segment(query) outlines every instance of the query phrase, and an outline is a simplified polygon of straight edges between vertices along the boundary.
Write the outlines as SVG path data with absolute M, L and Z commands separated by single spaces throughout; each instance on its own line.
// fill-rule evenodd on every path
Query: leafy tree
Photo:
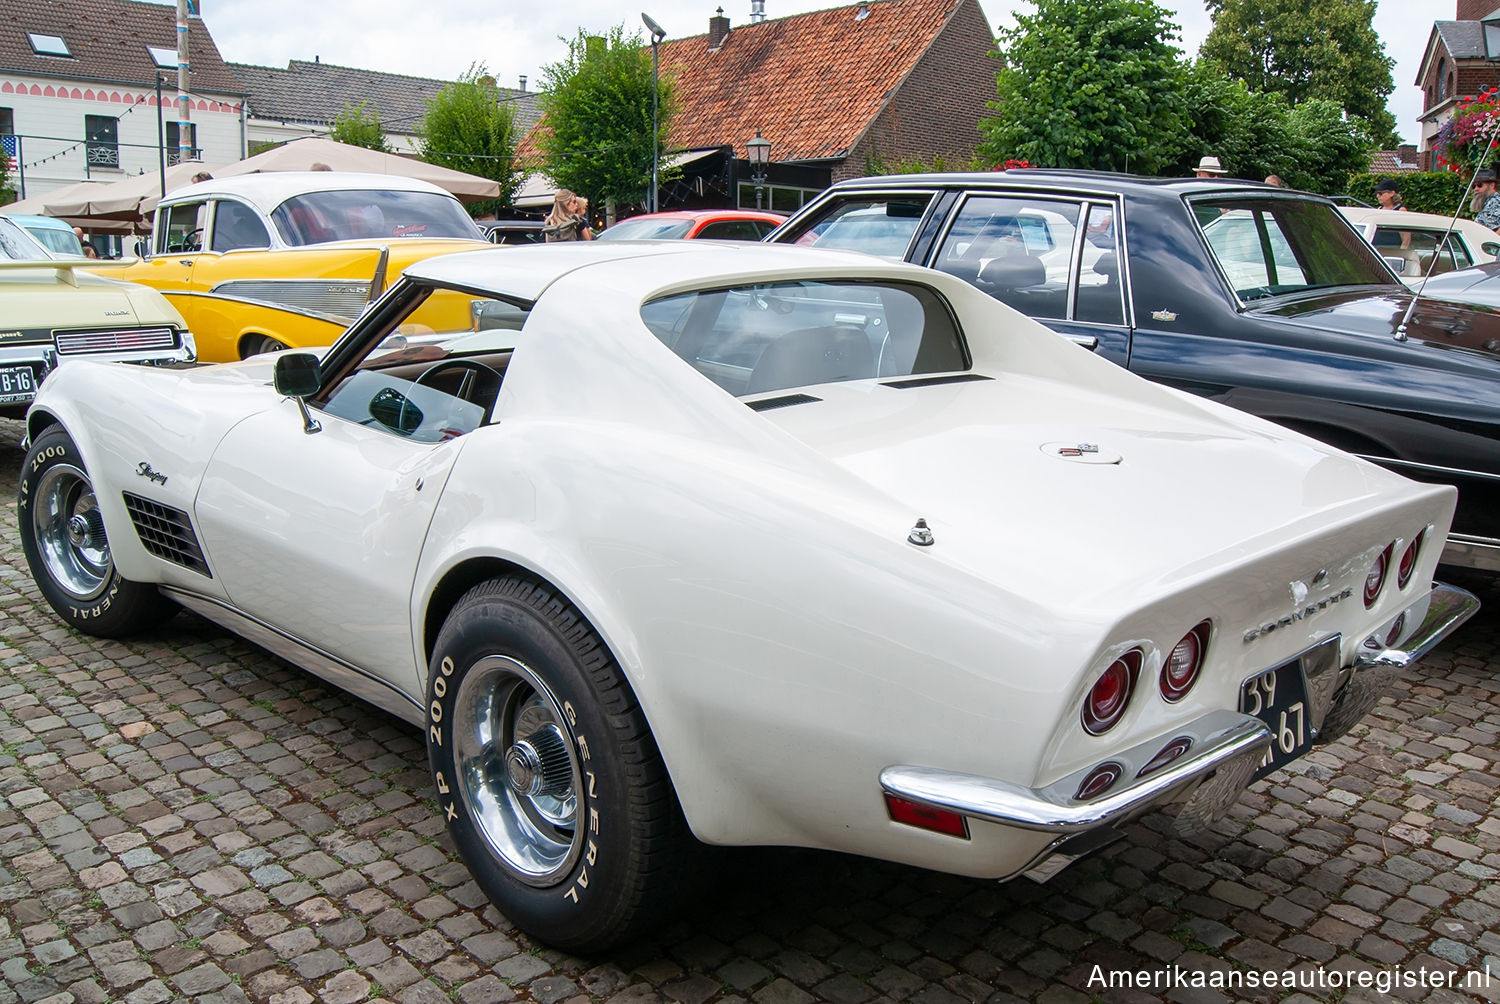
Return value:
M 1151 175 L 1173 168 L 1181 153 L 1187 110 L 1183 92 L 1185 67 L 1169 40 L 1178 37 L 1178 26 L 1168 20 L 1168 12 L 1152 0 L 1034 0 L 1035 14 L 1018 14 L 1015 28 L 1001 29 L 997 41 L 1004 64 L 997 78 L 998 100 L 990 104 L 1000 115 L 980 121 L 980 155 L 995 163 L 1018 157 L 1042 166 L 1122 170 Z
M 606 38 L 591 38 L 582 30 L 568 44 L 567 58 L 544 67 L 544 117 L 535 140 L 545 160 L 545 172 L 561 187 L 612 205 L 645 202 L 650 188 L 654 152 L 665 148 L 670 125 L 678 106 L 672 80 L 664 76 L 660 82 L 657 136 L 652 135 L 653 66 L 650 52 L 638 33 L 626 38 L 622 24 L 611 29 Z M 659 181 L 666 183 L 669 172 L 664 170 Z
M 1253 90 L 1283 94 L 1293 107 L 1315 97 L 1332 101 L 1346 113 L 1366 120 L 1371 134 L 1380 144 L 1393 145 L 1400 140 L 1385 101 L 1394 88 L 1391 60 L 1372 25 L 1378 0 L 1203 0 L 1215 22 L 1199 53 Z
M 1309 99 L 1290 109 L 1286 122 L 1292 139 L 1291 147 L 1296 162 L 1281 174 L 1290 186 L 1327 194 L 1336 194 L 1345 191 L 1351 170 L 1363 169 L 1368 163 L 1372 142 L 1362 121 L 1348 118 L 1341 107 L 1333 100 Z
M 509 206 L 521 181 L 514 154 L 518 138 L 513 108 L 500 99 L 493 81 L 482 63 L 474 63 L 456 82 L 445 87 L 428 105 L 423 124 L 422 156 L 427 162 L 492 179 L 501 185 L 500 199 L 472 205 L 470 209 L 479 212 Z
M 10 155 L 5 152 L 4 148 L 0 145 L 0 205 L 6 205 L 16 201 L 14 190 L 10 187 L 9 168 Z
M 374 109 L 367 109 L 368 102 L 362 101 L 357 105 L 346 105 L 342 112 L 333 121 L 329 137 L 338 142 L 384 152 L 390 152 L 384 130 Z

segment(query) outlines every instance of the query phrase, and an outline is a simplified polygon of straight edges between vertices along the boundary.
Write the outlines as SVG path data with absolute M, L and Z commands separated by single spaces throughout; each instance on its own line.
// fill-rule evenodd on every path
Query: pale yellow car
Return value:
M 429 257 L 490 246 L 454 196 L 426 182 L 393 176 L 332 172 L 287 172 L 247 175 L 204 181 L 173 191 L 157 206 L 152 239 L 140 258 L 90 264 L 102 274 L 148 285 L 164 294 L 198 335 L 199 356 L 205 361 L 232 361 L 270 350 L 330 345 L 381 290 L 410 264 Z M 413 317 L 404 334 L 467 330 L 473 320 L 435 305 L 423 315 Z
M 159 293 L 147 288 L 94 275 L 82 269 L 83 257 L 58 257 L 8 217 L 0 216 L 0 416 L 19 417 L 25 413 L 44 378 L 59 366 L 75 359 L 167 364 L 192 362 L 195 358 L 195 341 L 182 318 Z

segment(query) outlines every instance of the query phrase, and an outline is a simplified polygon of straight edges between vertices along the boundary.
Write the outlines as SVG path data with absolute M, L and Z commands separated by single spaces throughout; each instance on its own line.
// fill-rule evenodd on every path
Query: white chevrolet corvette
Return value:
M 1432 581 L 1456 499 L 1453 488 L 1415 483 L 1266 422 L 1136 378 L 943 273 L 853 255 L 791 247 L 618 243 L 494 249 L 418 263 L 325 354 L 290 353 L 180 371 L 79 363 L 51 375 L 30 412 L 18 521 L 38 586 L 67 624 L 103 636 L 142 631 L 183 605 L 422 728 L 440 809 L 476 879 L 510 920 L 543 941 L 582 952 L 634 936 L 670 909 L 701 844 L 818 846 L 977 877 L 1045 876 L 1149 808 L 1170 807 L 1183 831 L 1208 825 L 1254 780 L 1349 729 L 1374 703 L 1394 671 L 1421 656 L 1474 611 L 1472 596 Z M 447 339 L 408 318 L 465 317 L 468 329 Z

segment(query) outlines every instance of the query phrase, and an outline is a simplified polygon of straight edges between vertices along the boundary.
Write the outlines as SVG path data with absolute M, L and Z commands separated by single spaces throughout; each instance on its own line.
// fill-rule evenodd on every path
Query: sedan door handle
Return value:
M 194 263 L 194 259 L 179 259 L 178 261 L 180 265 L 187 266 L 191 267 Z
M 1068 334 L 1064 336 L 1074 343 L 1081 346 L 1090 351 L 1095 351 L 1099 344 L 1099 340 L 1096 336 Z

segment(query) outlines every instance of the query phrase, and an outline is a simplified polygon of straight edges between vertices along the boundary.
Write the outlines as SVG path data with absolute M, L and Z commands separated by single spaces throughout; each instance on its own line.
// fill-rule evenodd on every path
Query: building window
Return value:
M 118 118 L 108 116 L 86 115 L 85 120 L 86 142 L 86 158 L 88 167 L 103 167 L 116 168 L 120 167 L 118 141 Z
M 72 55 L 66 43 L 61 37 L 36 33 L 26 33 L 34 52 L 39 55 L 46 55 L 68 57 Z
M 780 185 L 767 184 L 762 187 L 761 208 L 768 210 L 790 214 L 817 195 L 821 193 L 822 189 L 809 189 Z M 756 193 L 754 183 L 741 180 L 738 187 L 738 209 L 756 209 Z
M 180 155 L 180 135 L 179 131 L 180 123 L 176 121 L 170 121 L 165 124 L 166 150 L 167 160 L 170 165 L 175 165 L 183 159 Z M 188 123 L 188 143 L 189 149 L 188 160 L 201 160 L 201 151 L 197 148 L 196 137 L 196 123 Z
M 155 65 L 160 68 L 177 69 L 179 64 L 177 49 L 154 46 L 148 46 L 148 50 Z
M 13 109 L 8 107 L 0 107 L 0 135 L 14 135 L 14 128 Z
M 1447 98 L 1448 94 L 1449 82 L 1445 60 L 1440 59 L 1437 72 L 1438 78 L 1438 88 L 1437 101 L 1441 102 Z

